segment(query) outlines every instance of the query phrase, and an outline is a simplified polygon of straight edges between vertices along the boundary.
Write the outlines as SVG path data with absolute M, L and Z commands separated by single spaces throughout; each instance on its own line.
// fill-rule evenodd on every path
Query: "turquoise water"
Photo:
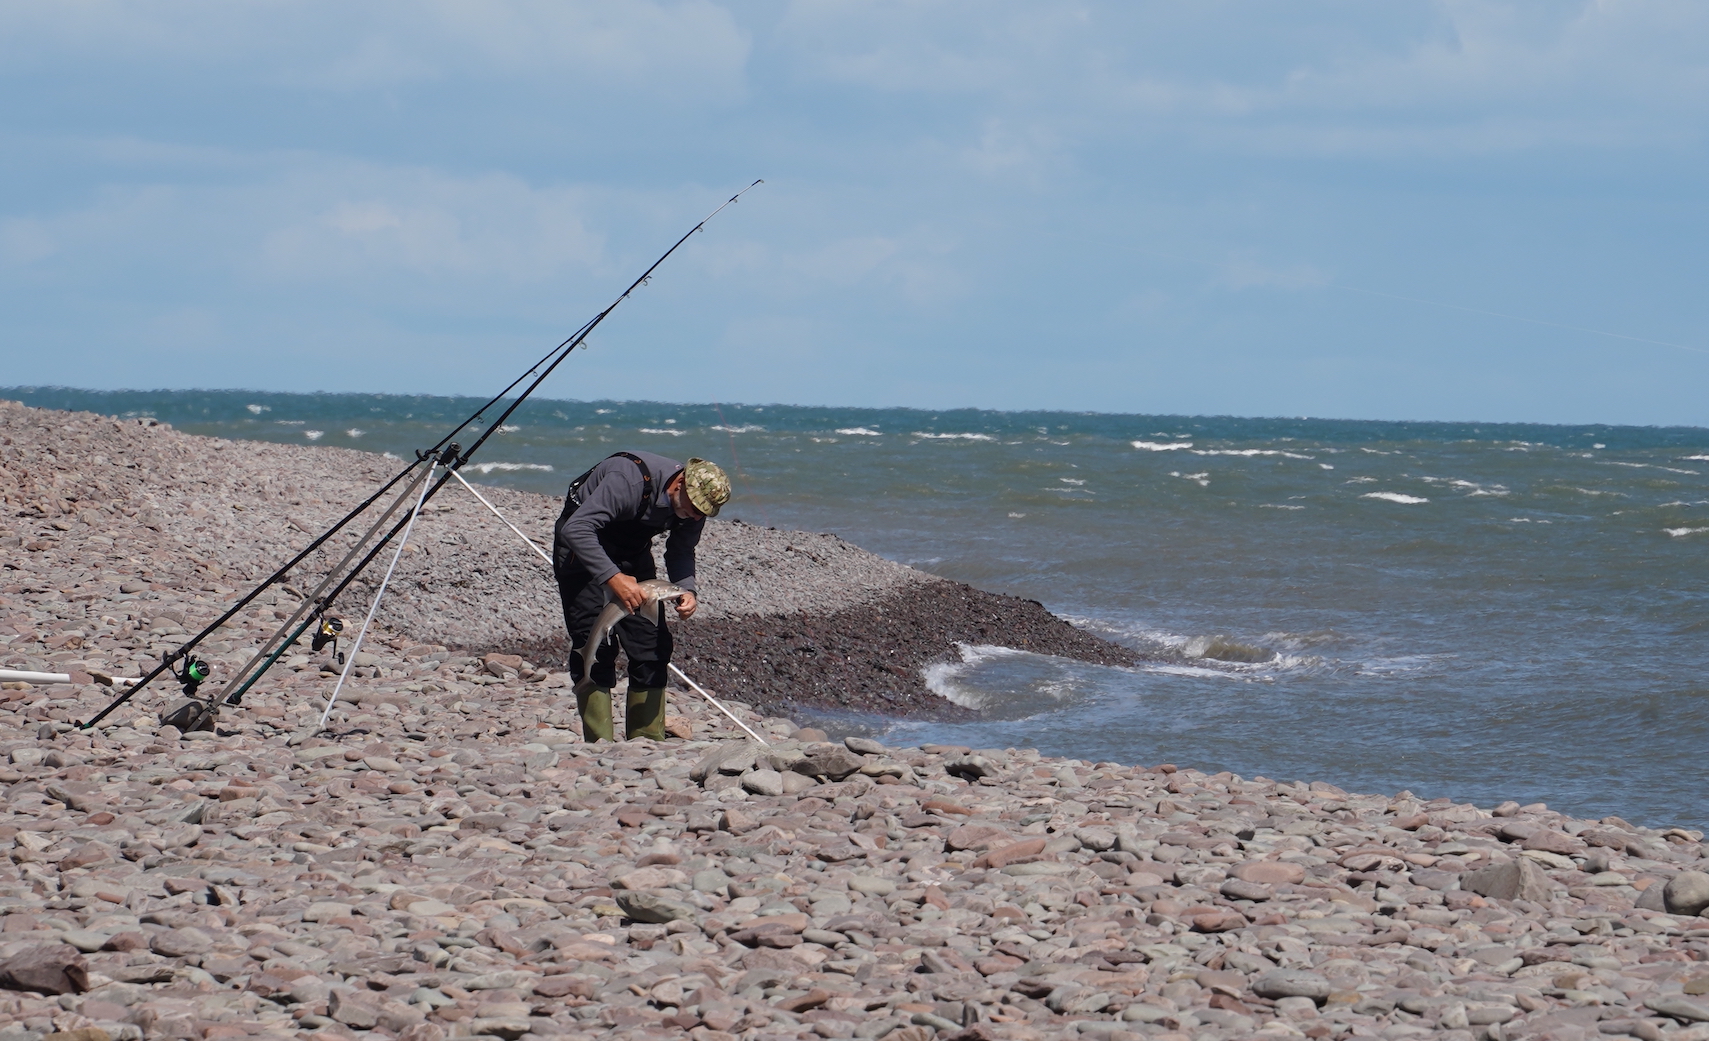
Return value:
M 727 513 L 755 523 L 833 531 L 875 552 L 982 587 L 1024 596 L 1155 659 L 1142 669 L 1107 669 L 987 648 L 969 648 L 966 662 L 932 672 L 935 689 L 985 712 L 983 722 L 954 726 L 840 718 L 831 724 L 889 730 L 891 738 L 1034 748 L 1096 760 L 1181 764 L 1282 778 L 1327 779 L 1352 789 L 1495 801 L 1542 801 L 1573 814 L 1701 824 L 1709 725 L 1709 429 L 1223 418 L 538 400 L 525 406 L 471 465 L 487 482 L 554 494 L 591 462 L 622 447 L 713 458 L 731 470 L 738 496 Z M 237 392 L 90 392 L 15 387 L 0 394 L 44 406 L 155 416 L 189 432 L 404 453 L 429 444 L 476 399 Z

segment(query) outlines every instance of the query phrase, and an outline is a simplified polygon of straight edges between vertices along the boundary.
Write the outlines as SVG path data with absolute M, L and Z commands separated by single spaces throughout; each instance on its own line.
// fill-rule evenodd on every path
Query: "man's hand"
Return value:
M 697 608 L 697 600 L 694 592 L 688 592 L 676 602 L 676 611 L 680 619 L 685 621 L 692 617 Z
M 636 580 L 628 575 L 620 572 L 605 582 L 608 588 L 618 602 L 622 604 L 632 614 L 647 602 L 647 597 Z

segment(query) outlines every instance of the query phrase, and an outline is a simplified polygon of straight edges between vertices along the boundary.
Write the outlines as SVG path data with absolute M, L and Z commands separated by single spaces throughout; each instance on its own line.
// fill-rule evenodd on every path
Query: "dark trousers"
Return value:
M 615 685 L 617 652 L 619 644 L 627 658 L 631 691 L 667 687 L 667 669 L 674 647 L 672 635 L 662 616 L 672 613 L 669 605 L 663 605 L 660 624 L 656 626 L 650 620 L 632 616 L 621 619 L 613 629 L 617 641 L 607 641 L 594 650 L 594 660 L 590 676 L 597 687 L 609 690 Z M 558 584 L 571 650 L 569 669 L 573 677 L 582 676 L 583 660 L 575 651 L 587 637 L 606 604 L 605 587 L 592 581 L 587 571 L 572 561 L 558 573 Z M 625 572 L 640 580 L 656 577 L 656 570 L 649 551 L 632 562 L 619 561 Z

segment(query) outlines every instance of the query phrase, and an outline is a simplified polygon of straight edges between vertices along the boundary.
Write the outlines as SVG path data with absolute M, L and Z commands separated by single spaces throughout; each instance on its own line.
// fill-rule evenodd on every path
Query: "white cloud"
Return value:
M 804 77 L 875 91 L 972 100 L 960 132 L 981 143 L 969 147 L 999 162 L 1016 149 L 993 146 L 991 127 L 1049 124 L 1070 146 L 1184 135 L 1201 146 L 1333 154 L 1462 151 L 1515 151 L 1558 144 L 1603 146 L 1679 140 L 1679 113 L 1709 109 L 1709 6 L 1692 0 L 1588 0 L 1543 5 L 1520 0 L 1409 0 L 1352 11 L 1344 4 L 1300 3 L 1272 7 L 1160 3 L 1023 3 L 1004 0 L 868 3 L 845 0 L 796 0 L 780 23 L 778 36 Z
M 272 219 L 259 231 L 261 265 L 270 272 L 295 278 L 325 279 L 395 271 L 453 278 L 533 283 L 597 267 L 603 258 L 603 236 L 589 229 L 584 216 L 595 204 L 588 189 L 531 185 L 509 174 L 457 177 L 436 171 L 330 162 L 280 179 L 251 186 L 247 193 L 270 197 Z
M 332 0 L 227 3 L 222 0 L 170 0 L 142 5 L 116 0 L 72 0 L 48 4 L 11 0 L 0 2 L 0 58 L 13 68 L 52 68 L 73 61 L 97 61 L 108 67 L 139 66 L 151 77 L 217 69 L 244 82 L 316 89 L 345 90 L 454 78 L 586 85 L 591 82 L 691 101 L 728 100 L 741 94 L 750 41 L 727 9 L 707 0 L 600 2 L 587 0 L 378 0 L 355 4 Z

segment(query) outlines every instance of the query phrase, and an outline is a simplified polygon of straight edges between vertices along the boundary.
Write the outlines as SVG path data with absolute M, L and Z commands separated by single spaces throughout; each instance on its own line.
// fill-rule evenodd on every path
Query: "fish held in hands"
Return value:
M 609 638 L 617 622 L 633 613 L 659 626 L 663 621 L 663 602 L 675 601 L 688 594 L 687 590 L 662 579 L 650 579 L 639 582 L 638 586 L 646 599 L 637 611 L 631 612 L 618 600 L 609 600 L 601 612 L 583 644 L 574 650 L 582 659 L 582 673 L 576 680 L 574 690 L 579 696 L 592 689 L 591 674 L 593 654 L 602 643 Z

